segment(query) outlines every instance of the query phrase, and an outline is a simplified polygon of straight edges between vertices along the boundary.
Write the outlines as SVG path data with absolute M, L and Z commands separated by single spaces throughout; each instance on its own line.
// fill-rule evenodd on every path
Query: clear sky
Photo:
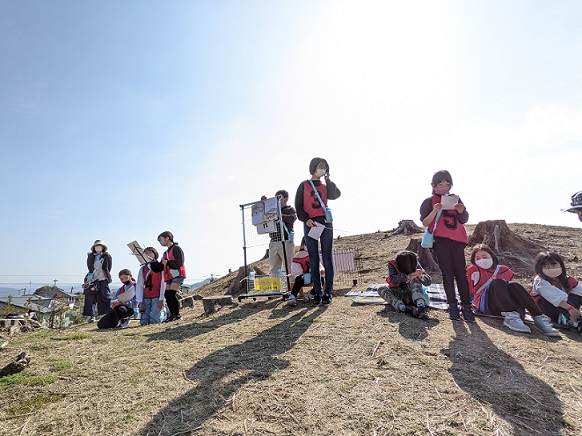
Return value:
M 419 204 L 429 195 L 432 173 L 445 167 L 453 174 L 453 192 L 460 194 L 468 209 L 471 223 L 489 219 L 580 227 L 575 215 L 559 212 L 582 187 L 582 3 L 577 1 L 301 1 L 155 1 L 0 0 L 0 139 L 2 187 L 0 282 L 80 282 L 86 271 L 86 253 L 95 239 L 105 239 L 114 260 L 113 271 L 139 268 L 124 244 L 134 240 L 153 246 L 160 231 L 171 230 L 184 250 L 190 283 L 243 265 L 240 205 L 287 188 L 292 194 L 308 174 L 309 160 L 318 155 L 329 160 L 331 177 L 343 193 L 332 205 L 336 234 L 348 235 L 395 228 L 400 219 L 419 219 Z

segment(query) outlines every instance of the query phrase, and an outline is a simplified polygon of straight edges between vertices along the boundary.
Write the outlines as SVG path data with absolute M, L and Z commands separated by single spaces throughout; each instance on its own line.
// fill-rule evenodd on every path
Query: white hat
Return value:
M 94 247 L 97 245 L 100 245 L 104 247 L 104 251 L 107 251 L 107 247 L 103 240 L 98 239 L 98 240 L 95 241 L 91 247 L 91 251 L 94 251 Z
M 573 195 L 572 196 L 571 207 L 566 209 L 562 209 L 563 212 L 569 212 L 576 213 L 580 211 L 582 211 L 582 191 L 579 191 Z

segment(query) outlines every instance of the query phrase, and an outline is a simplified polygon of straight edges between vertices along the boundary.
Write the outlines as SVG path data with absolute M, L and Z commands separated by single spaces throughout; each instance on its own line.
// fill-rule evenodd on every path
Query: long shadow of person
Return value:
M 511 423 L 513 429 L 512 434 L 533 435 L 531 434 L 558 435 L 564 424 L 561 402 L 552 387 L 542 380 L 527 373 L 523 366 L 511 356 L 497 347 L 476 323 L 470 323 L 468 331 L 465 322 L 452 322 L 456 335 L 451 339 L 449 348 L 440 351 L 452 361 L 450 372 L 458 386 L 480 402 L 490 405 L 496 415 Z
M 142 435 L 183 434 L 198 428 L 218 411 L 243 386 L 250 381 L 269 377 L 275 371 L 289 367 L 289 362 L 275 357 L 289 351 L 296 342 L 325 310 L 325 306 L 321 306 L 317 309 L 305 308 L 272 327 L 261 332 L 251 339 L 239 344 L 226 347 L 208 355 L 193 366 L 185 373 L 185 377 L 197 386 L 174 400 L 166 407 L 158 412 L 142 431 Z
M 220 327 L 240 321 L 252 315 L 264 310 L 271 310 L 278 305 L 276 302 L 268 301 L 260 304 L 248 304 L 240 305 L 233 309 L 226 312 L 208 317 L 202 317 L 192 322 L 182 322 L 178 325 L 168 324 L 172 327 L 165 330 L 144 335 L 148 338 L 147 342 L 154 341 L 167 340 L 180 342 L 207 333 Z
M 429 320 L 421 320 L 402 313 L 398 313 L 388 305 L 385 305 L 383 310 L 378 311 L 379 316 L 387 318 L 391 324 L 398 324 L 398 330 L 401 336 L 407 339 L 420 341 L 428 337 L 428 331 L 440 322 L 436 319 L 432 318 Z

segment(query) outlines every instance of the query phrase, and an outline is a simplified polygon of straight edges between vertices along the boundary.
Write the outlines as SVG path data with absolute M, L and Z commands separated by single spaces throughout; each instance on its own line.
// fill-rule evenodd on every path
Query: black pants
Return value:
M 176 316 L 179 315 L 180 306 L 176 290 L 172 290 L 166 289 L 165 292 L 165 299 L 168 306 L 168 308 L 170 312 L 170 317 Z
M 303 275 L 296 277 L 291 291 L 291 294 L 295 296 L 296 297 L 298 296 L 300 292 L 302 287 L 305 286 Z M 326 286 L 325 285 L 325 280 L 322 276 L 321 279 L 322 287 Z
M 541 298 L 539 302 L 539 306 L 542 312 L 551 318 L 552 322 L 557 322 L 560 314 L 563 314 L 569 321 L 570 316 L 567 310 L 563 308 L 555 306 L 543 298 Z M 569 293 L 568 296 L 567 303 L 579 310 L 582 305 L 582 296 L 577 295 Z
M 464 251 L 465 245 L 464 243 L 446 238 L 435 237 L 433 251 L 437 258 L 440 270 L 442 274 L 443 284 L 449 306 L 456 307 L 457 301 L 455 291 L 455 279 L 456 281 L 462 306 L 470 306 L 470 296 L 469 285 L 466 273 L 466 264 Z
M 97 326 L 100 329 L 107 329 L 116 328 L 119 324 L 122 321 L 133 316 L 134 312 L 133 308 L 125 305 L 121 305 L 115 307 L 98 321 Z
M 90 316 L 103 315 L 109 313 L 111 309 L 111 298 L 110 291 L 107 280 L 101 280 L 93 283 L 94 291 L 92 288 L 84 290 L 84 301 L 83 316 Z
M 494 315 L 500 315 L 501 312 L 510 312 L 514 311 L 518 312 L 523 320 L 526 308 L 532 316 L 537 316 L 542 314 L 542 312 L 537 304 L 525 288 L 517 282 L 513 281 L 508 281 L 501 279 L 494 279 L 491 283 L 489 288 L 486 292 L 487 304 L 489 312 Z

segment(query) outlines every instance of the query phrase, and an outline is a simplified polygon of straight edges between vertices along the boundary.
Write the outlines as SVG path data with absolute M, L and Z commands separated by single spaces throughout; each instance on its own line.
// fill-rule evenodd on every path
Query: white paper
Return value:
M 317 222 L 313 222 L 315 226 L 310 229 L 308 233 L 308 236 L 318 241 L 326 227 L 322 224 Z
M 131 300 L 135 295 L 135 287 L 133 286 L 127 290 L 123 293 L 118 295 L 118 300 L 124 303 L 125 303 Z
M 274 197 L 263 201 L 264 203 L 264 209 L 265 213 L 270 214 L 275 214 L 275 219 L 277 218 L 278 212 L 278 204 L 277 199 L 278 198 Z
M 263 200 L 252 205 L 251 211 L 252 215 L 252 224 L 256 226 L 257 225 L 259 225 L 265 221 L 263 215 L 264 217 L 264 205 L 265 207 Z
M 255 226 L 258 234 L 264 234 L 274 232 L 276 232 L 276 225 L 275 221 L 265 221 Z
M 441 203 L 443 207 L 441 208 L 444 210 L 450 210 L 454 209 L 454 206 L 458 203 L 459 197 L 459 196 L 452 194 L 441 195 Z

